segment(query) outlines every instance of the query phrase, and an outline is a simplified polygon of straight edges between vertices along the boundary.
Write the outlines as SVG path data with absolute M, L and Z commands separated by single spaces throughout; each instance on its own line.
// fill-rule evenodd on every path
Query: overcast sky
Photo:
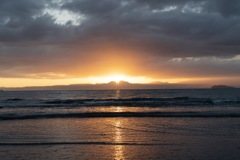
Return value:
M 67 78 L 97 76 L 117 72 L 132 76 L 143 76 L 157 79 L 186 78 L 199 79 L 197 78 L 218 79 L 231 84 L 237 84 L 240 80 L 240 0 L 234 0 L 114 0 L 0 0 L 0 78 L 52 78 L 56 79 Z

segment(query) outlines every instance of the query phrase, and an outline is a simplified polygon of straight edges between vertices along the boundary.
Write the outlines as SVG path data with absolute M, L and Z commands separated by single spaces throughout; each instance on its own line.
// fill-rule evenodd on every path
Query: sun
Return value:
M 112 75 L 108 75 L 100 77 L 90 77 L 88 80 L 88 82 L 95 84 L 96 83 L 107 83 L 111 82 L 120 83 L 122 81 L 127 81 L 127 82 L 131 81 L 131 77 L 121 74 L 110 74 Z
M 118 84 L 120 84 L 121 81 L 132 83 L 149 83 L 154 81 L 154 79 L 149 78 L 141 76 L 134 77 L 132 76 L 121 74 L 111 74 L 107 75 L 99 77 L 90 77 L 86 79 L 86 82 L 89 83 L 94 84 L 105 83 L 114 82 Z
M 126 76 L 122 75 L 115 75 L 107 77 L 108 81 L 111 82 L 109 81 L 113 81 L 117 83 L 118 83 L 122 81 L 127 81 L 127 80 Z
M 131 77 L 121 74 L 110 74 L 112 75 L 108 75 L 103 77 L 97 77 L 94 79 L 92 79 L 98 82 L 96 83 L 102 83 L 100 82 L 104 83 L 108 83 L 111 82 L 120 83 L 122 81 L 130 82 L 132 79 Z

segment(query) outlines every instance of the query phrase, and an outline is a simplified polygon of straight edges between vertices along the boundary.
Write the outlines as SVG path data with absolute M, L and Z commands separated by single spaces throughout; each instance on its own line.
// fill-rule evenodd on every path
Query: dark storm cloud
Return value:
M 17 0 L 19 1 L 11 0 L 1 0 L 0 3 L 1 3 L 0 8 L 1 17 L 3 16 L 7 17 L 16 18 L 25 19 L 30 17 L 34 14 L 39 13 L 40 11 L 44 6 L 44 1 L 40 1 L 24 0 Z
M 97 54 L 88 52 L 88 49 L 107 44 L 112 44 L 121 48 L 126 48 L 134 50 L 139 53 L 134 56 L 139 60 L 139 64 L 150 63 L 145 59 L 154 59 L 151 64 L 144 65 L 149 67 L 148 69 L 156 72 L 163 67 L 166 70 L 175 70 L 181 68 L 181 73 L 187 76 L 194 75 L 199 72 L 199 76 L 215 74 L 220 76 L 237 74 L 236 70 L 240 67 L 239 60 L 229 62 L 228 59 L 240 54 L 240 0 L 132 0 L 67 0 L 63 1 L 57 0 L 39 0 L 35 1 L 31 0 L 0 0 L 0 76 L 4 76 L 16 72 L 22 73 L 45 72 L 57 72 L 57 68 L 62 67 L 62 71 L 67 73 L 69 65 L 78 65 L 83 67 L 88 63 L 84 62 L 77 62 L 76 57 L 84 60 L 93 58 Z M 51 14 L 45 11 L 47 7 L 50 10 L 61 10 L 80 15 L 79 16 L 84 17 L 77 26 L 70 20 L 63 24 L 56 23 L 56 18 Z M 179 58 L 189 57 L 219 57 L 225 59 L 227 63 L 220 61 L 213 61 L 209 59 L 199 60 L 203 64 L 189 63 L 167 63 L 173 58 Z M 203 67 L 205 71 L 200 71 Z M 93 65 L 98 62 L 92 62 Z M 220 67 L 221 71 L 217 72 Z
M 210 13 L 218 13 L 222 15 L 223 16 L 239 16 L 240 12 L 239 8 L 240 6 L 240 1 L 238 0 L 230 0 L 232 1 L 226 0 L 160 0 L 162 1 L 156 0 L 147 0 L 149 1 L 143 0 L 137 0 L 135 1 L 143 3 L 153 8 L 162 8 L 166 6 L 170 6 L 174 5 L 179 7 L 183 7 L 186 4 L 190 4 L 191 8 L 192 7 L 199 4 L 203 6 L 204 7 L 203 10 Z
M 102 30 L 97 36 L 103 36 L 110 40 L 119 38 L 119 35 L 114 34 L 113 32 L 125 34 L 124 41 L 128 44 L 139 46 L 144 46 L 143 48 L 158 55 L 171 56 L 233 56 L 240 53 L 236 51 L 240 49 L 238 43 L 240 40 L 239 35 L 239 12 L 235 8 L 239 5 L 239 1 L 233 1 L 234 5 L 228 1 L 224 0 L 201 1 L 181 0 L 173 0 L 159 1 L 155 0 L 143 1 L 144 0 L 116 1 L 109 0 L 97 1 L 78 0 L 64 4 L 62 7 L 75 12 L 80 12 L 88 15 L 90 20 L 88 22 L 90 32 L 89 33 L 89 38 L 95 38 L 96 35 L 95 30 Z M 91 20 L 99 23 L 91 25 Z M 166 11 L 172 7 L 176 8 L 168 11 Z

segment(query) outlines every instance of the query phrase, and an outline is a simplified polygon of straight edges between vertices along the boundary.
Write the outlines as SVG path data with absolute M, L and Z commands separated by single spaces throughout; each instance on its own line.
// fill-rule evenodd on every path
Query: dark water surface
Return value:
M 202 89 L 200 90 L 130 90 L 108 91 L 45 91 L 11 92 L 2 92 L 0 96 L 0 159 L 7 160 L 23 159 L 26 160 L 38 159 L 42 160 L 49 159 L 89 159 L 93 160 L 98 159 L 114 159 L 118 160 L 123 159 L 149 159 L 172 160 L 176 159 L 189 160 L 203 160 L 207 159 L 220 160 L 240 160 L 240 89 L 214 90 Z
M 0 92 L 0 119 L 3 120 L 34 119 L 45 118 L 70 118 L 93 117 L 240 117 L 240 89 L 190 89 L 186 90 L 180 89 L 182 90 L 126 90 L 88 91 L 35 91 L 13 92 Z

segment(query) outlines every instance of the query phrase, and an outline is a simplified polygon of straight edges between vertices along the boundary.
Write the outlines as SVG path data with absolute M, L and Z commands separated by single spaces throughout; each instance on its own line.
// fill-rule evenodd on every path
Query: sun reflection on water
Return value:
M 115 98 L 117 99 L 121 98 L 121 90 L 117 89 L 115 92 Z
M 115 124 L 115 135 L 114 140 L 116 144 L 118 143 L 122 143 L 123 142 L 122 138 L 122 134 L 121 127 L 122 125 L 120 120 L 118 119 L 116 119 Z M 123 145 L 115 145 L 115 158 L 113 159 L 118 160 L 123 160 L 125 159 L 124 156 L 123 152 L 124 148 L 124 146 Z
M 119 89 L 115 91 L 115 98 L 118 99 L 121 97 L 121 89 L 120 91 Z M 122 107 L 117 106 L 115 112 L 122 112 L 122 110 L 123 112 Z
M 122 112 L 122 110 L 123 112 L 122 107 L 116 107 L 115 112 Z

